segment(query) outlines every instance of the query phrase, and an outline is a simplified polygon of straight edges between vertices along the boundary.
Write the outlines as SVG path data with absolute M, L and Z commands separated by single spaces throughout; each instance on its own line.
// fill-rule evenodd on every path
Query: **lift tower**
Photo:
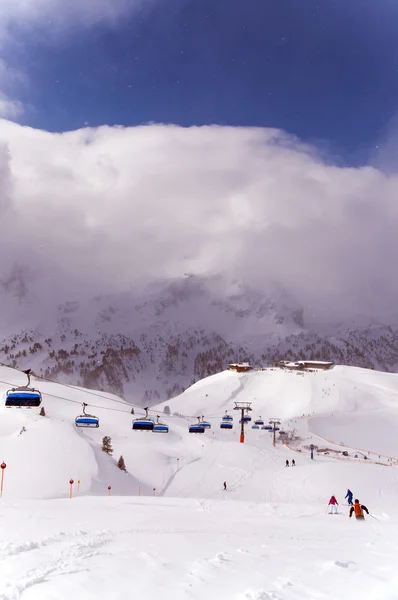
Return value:
M 276 444 L 276 437 L 277 425 L 278 425 L 282 424 L 280 420 L 276 418 L 273 418 L 269 420 L 269 424 L 273 426 L 273 444 L 274 448 Z
M 252 410 L 251 406 L 252 402 L 235 402 L 235 405 L 234 410 L 237 410 L 241 411 L 241 426 L 240 443 L 244 443 L 245 434 L 244 429 L 245 422 L 244 420 L 245 412 L 247 413 Z

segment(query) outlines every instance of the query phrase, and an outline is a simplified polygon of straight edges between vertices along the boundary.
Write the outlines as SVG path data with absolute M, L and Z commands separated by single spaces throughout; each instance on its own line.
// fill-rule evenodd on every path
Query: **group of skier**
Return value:
M 289 460 L 286 460 L 285 466 L 287 467 L 291 466 L 289 464 Z M 292 461 L 292 466 L 296 466 L 295 460 L 293 458 Z
M 349 488 L 345 497 L 350 507 L 349 515 L 350 519 L 354 513 L 357 520 L 364 520 L 364 512 L 366 512 L 369 516 L 369 512 L 366 506 L 360 503 L 358 499 L 355 499 L 353 504 L 353 494 Z M 328 506 L 330 507 L 329 514 L 336 513 L 338 512 L 337 508 L 338 504 L 336 497 L 332 495 L 329 501 Z

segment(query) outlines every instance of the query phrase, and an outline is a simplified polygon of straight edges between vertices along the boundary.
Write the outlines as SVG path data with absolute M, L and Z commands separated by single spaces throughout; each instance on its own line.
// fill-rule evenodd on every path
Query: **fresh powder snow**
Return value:
M 132 420 L 144 414 L 138 407 L 132 416 L 131 404 L 109 394 L 33 379 L 32 384 L 41 390 L 46 416 L 39 416 L 40 408 L 4 408 L 6 389 L 26 384 L 26 376 L 12 369 L 1 367 L 0 460 L 5 462 L 0 526 L 0 600 L 124 599 L 289 600 L 337 600 L 348 598 L 395 600 L 398 596 L 397 558 L 398 554 L 398 449 L 396 442 L 398 403 L 398 375 L 340 366 L 327 371 L 305 372 L 271 369 L 241 374 L 228 371 L 201 380 L 179 396 L 149 410 L 149 416 L 169 425 L 169 434 L 132 430 Z M 370 512 L 363 523 L 349 518 L 345 495 L 349 487 Z M 252 422 L 245 425 L 245 444 L 239 444 L 240 413 L 234 410 L 235 402 L 252 402 Z M 82 402 L 87 403 L 87 412 L 99 417 L 99 429 L 77 429 L 74 418 L 82 413 Z M 260 416 L 266 425 L 271 417 L 281 420 L 274 447 L 272 432 L 250 428 Z M 187 429 L 201 417 L 212 425 L 204 434 L 190 434 Z M 232 430 L 220 430 L 221 420 L 226 411 L 234 418 Z M 328 515 L 328 501 L 333 494 L 338 499 L 338 515 Z M 102 437 L 111 436 L 113 456 L 101 451 Z M 115 464 L 122 454 L 128 472 L 121 471 Z M 310 444 L 315 446 L 313 461 L 310 456 Z

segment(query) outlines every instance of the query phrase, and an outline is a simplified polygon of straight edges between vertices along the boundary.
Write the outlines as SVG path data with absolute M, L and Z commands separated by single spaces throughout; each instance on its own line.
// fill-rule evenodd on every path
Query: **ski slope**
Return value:
M 113 396 L 42 381 L 31 382 L 42 391 L 46 417 L 39 416 L 39 409 L 0 409 L 0 459 L 6 462 L 0 529 L 0 599 L 67 599 L 73 594 L 80 598 L 169 598 L 263 600 L 331 599 L 350 597 L 393 599 L 398 598 L 397 560 L 398 448 L 394 442 L 396 427 L 398 376 L 342 366 L 329 371 L 303 374 L 272 369 L 244 374 L 225 372 L 200 381 L 181 395 L 150 410 L 171 428 L 168 434 L 132 431 L 131 405 Z M 279 417 L 285 430 L 295 429 L 297 439 L 287 447 L 278 440 L 274 448 L 270 432 L 247 428 L 245 444 L 239 444 L 238 414 L 233 412 L 234 401 L 252 401 L 253 418 Z M 343 497 L 349 486 L 374 515 L 363 523 L 348 519 Z M 80 430 L 73 424 L 83 401 L 100 420 L 100 429 Z M 26 377 L 12 369 L 0 367 L 0 392 L 4 395 L 10 385 L 23 385 Z M 204 435 L 188 434 L 188 426 L 201 414 L 213 425 Z M 234 430 L 221 432 L 218 425 L 226 409 L 234 416 Z M 333 493 L 341 504 L 339 515 L 327 515 L 327 501 Z M 331 449 L 328 455 L 317 453 L 312 461 L 306 447 L 311 443 Z M 104 434 L 112 437 L 113 458 L 100 451 Z M 128 472 L 118 470 L 115 463 L 123 454 Z M 294 458 L 298 466 L 285 468 L 285 460 Z M 69 479 L 74 479 L 73 498 L 69 500 Z M 346 448 L 348 457 L 333 452 Z M 162 414 L 166 404 L 173 414 Z

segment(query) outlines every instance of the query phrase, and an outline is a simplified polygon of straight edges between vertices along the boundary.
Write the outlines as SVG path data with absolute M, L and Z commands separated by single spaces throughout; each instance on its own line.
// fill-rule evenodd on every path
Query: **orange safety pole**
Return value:
M 70 499 L 72 499 L 72 488 L 74 481 L 73 479 L 70 479 L 69 483 L 70 485 Z
M 108 486 L 108 496 L 110 496 L 111 490 L 111 486 Z
M 2 462 L 0 466 L 1 468 L 1 482 L 0 497 L 2 497 L 3 492 L 4 478 L 4 474 L 6 466 L 7 466 L 5 462 Z

